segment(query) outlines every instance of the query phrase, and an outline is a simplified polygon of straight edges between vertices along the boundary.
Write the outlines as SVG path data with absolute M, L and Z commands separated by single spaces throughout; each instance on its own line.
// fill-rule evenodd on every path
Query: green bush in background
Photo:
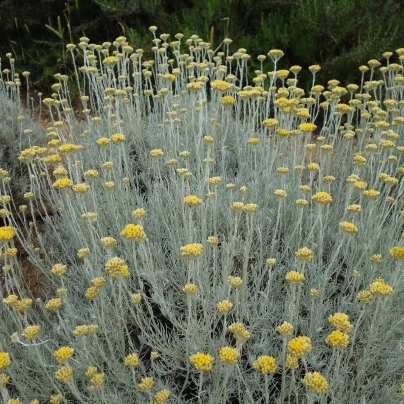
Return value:
M 248 49 L 252 57 L 252 67 L 259 68 L 256 58 L 263 49 L 280 48 L 287 54 L 283 61 L 285 65 L 298 64 L 306 67 L 314 63 L 320 63 L 323 69 L 320 78 L 323 83 L 337 76 L 343 85 L 359 78 L 358 65 L 375 56 L 403 45 L 404 27 L 400 22 L 404 17 L 404 4 L 399 0 L 315 0 L 179 0 L 174 3 L 166 0 L 43 0 L 39 3 L 30 1 L 0 0 L 0 33 L 3 40 L 0 45 L 0 58 L 12 51 L 19 66 L 31 71 L 34 87 L 39 91 L 47 86 L 55 69 L 69 71 L 69 65 L 65 52 L 59 57 L 67 42 L 77 42 L 79 37 L 86 35 L 94 42 L 102 42 L 108 38 L 125 35 L 133 47 L 144 47 L 150 39 L 149 25 L 157 25 L 160 33 L 165 32 L 172 34 L 181 32 L 188 36 L 194 33 L 211 42 L 215 50 L 226 36 L 233 39 L 232 47 L 235 52 L 240 47 Z M 309 87 L 308 77 L 301 77 L 302 86 Z

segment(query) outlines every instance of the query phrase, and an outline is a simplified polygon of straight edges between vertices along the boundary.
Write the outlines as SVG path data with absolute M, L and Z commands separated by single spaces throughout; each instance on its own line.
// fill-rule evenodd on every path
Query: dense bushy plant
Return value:
M 272 48 L 267 55 L 275 69 L 264 75 L 265 57 L 257 59 L 261 67 L 251 83 L 246 76 L 250 56 L 242 49 L 230 55 L 227 38 L 225 52 L 216 54 L 196 35 L 185 41 L 179 33 L 171 43 L 167 34 L 153 39 L 154 60 L 145 60 L 141 49 L 134 51 L 122 36 L 112 43 L 96 45 L 83 36 L 78 47 L 70 43 L 66 48 L 73 59 L 84 119 L 77 120 L 71 105 L 66 77 L 57 74 L 52 96 L 43 99 L 51 118 L 46 147 L 40 142 L 23 150 L 18 160 L 28 167 L 30 184 L 27 206 L 39 214 L 29 222 L 24 215 L 27 205 L 11 212 L 9 208 L 10 182 L 1 181 L 4 224 L 0 231 L 3 272 L 2 328 L 0 335 L 1 392 L 4 402 L 65 402 L 74 403 L 175 402 L 224 403 L 343 402 L 362 403 L 399 402 L 404 362 L 402 347 L 403 267 L 403 136 L 404 112 L 402 64 L 390 62 L 394 55 L 385 53 L 386 67 L 375 59 L 360 68 L 363 83 L 340 87 L 338 80 L 329 81 L 327 89 L 315 82 L 320 65 L 309 66 L 312 82 L 309 95 L 298 87 L 299 65 L 283 71 L 276 68 L 284 52 Z M 35 271 L 45 279 L 41 297 L 35 299 L 23 281 L 21 265 L 13 243 L 17 240 L 24 247 Z M 1 86 L 1 97 L 6 99 L 13 84 L 8 81 Z M 45 203 L 52 207 L 53 215 L 43 213 Z M 2 169 L 0 177 L 8 179 L 8 173 Z M 45 232 L 39 228 L 39 220 L 45 224 Z M 401 58 L 404 49 L 395 51 Z

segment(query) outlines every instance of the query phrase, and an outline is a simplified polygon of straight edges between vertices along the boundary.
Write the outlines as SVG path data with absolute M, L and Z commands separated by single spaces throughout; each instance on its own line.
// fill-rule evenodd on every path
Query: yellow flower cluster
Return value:
M 11 364 L 11 359 L 9 353 L 5 352 L 0 352 L 0 369 L 3 369 L 9 367 Z
M 294 328 L 293 325 L 285 321 L 282 324 L 277 327 L 276 331 L 282 336 L 291 336 Z
M 150 151 L 150 156 L 154 158 L 158 158 L 164 156 L 164 152 L 160 149 L 154 149 Z
M 25 338 L 31 340 L 32 340 L 36 337 L 40 330 L 40 326 L 27 326 L 21 335 Z
M 349 234 L 354 234 L 358 232 L 358 229 L 353 223 L 345 221 L 340 223 L 340 227 L 343 232 Z
M 146 212 L 147 211 L 143 208 L 137 208 L 139 209 L 135 209 L 132 213 L 132 216 L 137 219 L 139 220 L 143 218 L 145 216 Z
M 230 96 L 223 96 L 220 101 L 223 106 L 228 107 L 234 105 L 235 101 L 234 97 Z
M 218 302 L 216 305 L 217 308 L 220 313 L 227 313 L 233 308 L 233 304 L 229 301 L 228 300 L 225 300 Z
M 77 255 L 79 258 L 83 259 L 90 255 L 91 252 L 89 248 L 83 248 L 78 250 Z
M 51 273 L 56 276 L 63 276 L 66 272 L 66 270 L 67 266 L 59 263 L 54 265 L 51 270 Z
M 220 349 L 219 354 L 220 363 L 224 363 L 232 365 L 236 364 L 240 354 L 237 350 L 237 349 L 230 347 L 227 346 Z
M 79 325 L 81 326 L 76 326 L 76 327 L 73 332 L 72 332 L 74 336 L 84 336 L 91 335 L 98 331 L 99 326 L 97 325 Z
M 394 246 L 396 247 L 392 247 L 389 251 L 390 256 L 397 259 L 404 259 L 404 247 L 398 246 Z
M 154 381 L 152 377 L 145 377 L 147 378 L 142 378 L 140 383 L 138 385 L 139 389 L 144 391 L 151 390 L 154 384 Z
M 303 123 L 299 125 L 298 128 L 300 130 L 304 133 L 308 134 L 314 131 L 317 127 L 317 126 L 312 123 Z
M 240 277 L 234 276 L 229 275 L 227 279 L 227 280 L 232 287 L 237 288 L 241 286 L 243 281 L 242 280 Z
M 196 370 L 203 371 L 209 371 L 211 370 L 213 365 L 214 357 L 209 354 L 205 354 L 198 352 L 195 354 L 190 356 L 189 359 L 191 363 L 195 368 Z
M 189 283 L 185 285 L 182 290 L 187 295 L 191 295 L 196 293 L 198 289 L 196 285 L 192 283 Z
M 118 144 L 125 141 L 125 135 L 118 133 L 111 135 L 111 139 L 114 144 Z
M 311 372 L 306 374 L 302 381 L 304 385 L 315 393 L 319 394 L 324 392 L 327 391 L 328 387 L 328 383 L 324 376 L 317 372 Z
M 253 213 L 258 209 L 258 205 L 253 203 L 248 203 L 243 206 L 243 211 L 247 213 Z
M 61 364 L 65 363 L 68 360 L 73 356 L 74 352 L 74 348 L 69 347 L 67 346 L 63 346 L 53 353 L 53 355 L 58 363 Z
M 141 293 L 135 293 L 131 295 L 132 302 L 136 305 L 140 303 L 142 299 L 142 297 Z
M 130 367 L 137 367 L 139 364 L 139 358 L 137 354 L 136 353 L 132 353 L 127 355 L 124 361 L 125 366 Z
M 65 190 L 70 189 L 73 185 L 73 181 L 68 178 L 60 178 L 62 179 L 58 179 L 53 183 L 53 187 L 58 190 Z
M 72 368 L 68 366 L 64 366 L 55 372 L 55 379 L 63 383 L 68 384 L 70 381 L 73 375 L 73 370 Z
M 371 292 L 366 290 L 361 290 L 357 295 L 357 299 L 362 302 L 362 303 L 367 304 L 374 299 L 374 297 Z
M 155 403 L 156 404 L 164 404 L 169 398 L 170 394 L 171 393 L 167 390 L 164 389 L 159 391 L 154 395 Z
M 233 85 L 224 81 L 220 80 L 216 80 L 211 83 L 211 88 L 214 90 L 221 92 L 225 92 L 233 88 Z
M 380 278 L 379 278 L 374 281 L 374 282 L 370 284 L 369 290 L 373 295 L 381 297 L 392 295 L 394 292 L 393 288 L 390 285 L 386 284 L 384 280 Z
M 190 207 L 195 207 L 200 205 L 201 203 L 202 205 L 202 201 L 201 199 L 194 195 L 188 195 L 190 196 L 186 196 L 183 201 L 184 205 Z
M 352 330 L 352 326 L 349 320 L 349 318 L 347 314 L 338 312 L 334 314 L 329 316 L 328 320 L 330 324 L 334 326 L 338 331 L 341 331 L 347 334 Z
M 142 242 L 146 239 L 146 235 L 144 231 L 143 226 L 141 225 L 127 224 L 120 234 L 123 237 L 127 239 L 133 240 L 137 242 Z
M 299 284 L 305 280 L 305 275 L 296 271 L 291 271 L 287 273 L 285 277 L 286 281 L 287 281 L 292 284 L 295 285 Z
M 1 227 L 0 228 L 0 241 L 9 241 L 15 236 L 15 232 L 12 226 L 3 226 Z
M 129 273 L 128 267 L 122 259 L 118 257 L 114 257 L 109 259 L 106 263 L 105 268 L 108 273 L 111 277 L 112 278 L 117 278 L 121 275 L 124 279 L 130 276 L 130 271 Z
M 199 257 L 202 253 L 203 249 L 204 248 L 202 244 L 195 243 L 191 243 L 184 246 L 180 247 L 181 255 L 185 257 L 191 258 L 195 258 Z
M 64 144 L 60 146 L 59 145 L 58 151 L 59 151 L 66 154 L 69 153 L 74 153 L 82 150 L 84 146 L 72 144 L 68 143 L 69 144 Z
M 298 250 L 295 254 L 296 257 L 300 260 L 305 262 L 309 262 L 312 261 L 313 257 L 313 253 L 312 252 L 309 248 L 305 247 L 298 249 Z
M 253 369 L 259 371 L 264 375 L 270 374 L 274 374 L 277 368 L 277 366 L 275 358 L 271 356 L 265 355 L 259 357 L 254 361 L 252 365 Z
M 231 324 L 228 328 L 231 333 L 232 333 L 234 338 L 238 341 L 245 341 L 249 339 L 250 338 L 250 334 L 243 324 L 239 322 L 236 322 Z
M 59 310 L 61 306 L 62 302 L 61 298 L 56 298 L 49 300 L 45 305 L 45 307 L 46 309 L 51 311 L 55 311 L 55 312 Z
M 299 336 L 294 338 L 288 342 L 288 349 L 289 353 L 295 357 L 302 357 L 306 354 L 311 352 L 312 348 L 312 344 L 310 338 L 306 336 Z
M 332 202 L 332 197 L 326 192 L 317 192 L 313 197 L 312 195 L 312 200 L 320 204 L 328 204 Z
M 357 204 L 352 204 L 347 207 L 347 211 L 351 213 L 360 213 L 362 212 L 362 208 L 361 205 Z
M 286 368 L 291 369 L 297 369 L 298 367 L 298 358 L 290 354 L 287 354 L 285 364 Z
M 348 346 L 349 342 L 349 338 L 348 334 L 342 332 L 337 330 L 334 330 L 336 331 L 332 331 L 326 338 L 325 341 L 326 343 L 334 348 L 345 348 Z

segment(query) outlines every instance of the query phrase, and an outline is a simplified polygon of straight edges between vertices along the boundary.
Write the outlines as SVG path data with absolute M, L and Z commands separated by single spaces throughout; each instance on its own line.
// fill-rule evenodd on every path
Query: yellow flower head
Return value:
M 311 372 L 306 374 L 304 378 L 302 379 L 302 383 L 308 388 L 317 394 L 325 392 L 328 388 L 328 383 L 324 376 L 317 372 Z
M 142 299 L 142 297 L 141 293 L 135 293 L 131 295 L 132 302 L 136 305 L 140 303 Z
M 232 107 L 230 106 L 234 105 L 235 101 L 234 97 L 230 96 L 225 96 L 221 98 L 221 104 L 226 107 Z
M 251 137 L 253 138 L 249 138 L 247 142 L 249 144 L 253 146 L 255 146 L 259 143 L 260 139 L 255 137 Z
M 337 331 L 333 331 L 326 337 L 325 341 L 326 343 L 334 348 L 345 348 L 348 346 L 349 342 L 349 335 L 340 331 L 336 330 Z
M 211 370 L 213 365 L 214 357 L 209 354 L 204 354 L 199 352 L 195 354 L 190 356 L 189 359 L 191 363 L 195 368 L 196 370 L 203 371 L 209 371 Z
M 220 363 L 224 363 L 232 365 L 235 365 L 240 355 L 238 351 L 234 348 L 230 347 L 227 346 L 220 349 L 219 354 Z
M 130 367 L 137 367 L 139 364 L 139 358 L 137 354 L 136 353 L 132 353 L 132 354 L 127 355 L 124 361 L 125 366 Z
M 0 227 L 0 241 L 9 241 L 15 236 L 15 232 L 13 228 L 10 226 L 4 226 Z
M 362 208 L 361 205 L 357 204 L 352 204 L 347 207 L 347 211 L 351 213 L 360 213 L 362 212 Z
M 293 325 L 285 321 L 281 324 L 281 325 L 277 327 L 276 331 L 282 336 L 291 336 L 294 328 Z
M 154 395 L 155 403 L 156 404 L 164 404 L 169 398 L 170 394 L 171 393 L 167 390 L 164 389 L 159 391 Z
M 340 227 L 343 232 L 349 234 L 354 234 L 358 232 L 358 229 L 353 223 L 344 221 L 340 223 Z
M 305 275 L 296 271 L 291 271 L 286 274 L 285 279 L 290 283 L 296 285 L 304 281 L 305 279 Z
M 154 158 L 158 158 L 164 156 L 164 152 L 160 149 L 154 149 L 150 151 L 150 156 Z
M 297 369 L 298 367 L 298 358 L 290 354 L 287 354 L 286 357 L 286 364 L 285 362 L 286 368 L 291 369 Z
M 392 247 L 389 251 L 391 257 L 398 259 L 404 259 L 404 247 L 398 246 L 394 246 L 396 247 Z
M 55 312 L 59 310 L 61 306 L 62 302 L 61 298 L 55 298 L 48 301 L 45 306 L 46 309 L 51 311 L 55 311 Z
M 332 197 L 326 192 L 317 192 L 312 198 L 312 200 L 320 204 L 328 204 L 332 202 Z
M 142 242 L 146 239 L 146 235 L 144 231 L 143 226 L 141 225 L 127 224 L 120 234 L 122 238 L 123 237 L 127 239 L 133 240 L 137 242 Z
M 139 208 L 137 209 L 132 212 L 132 216 L 137 219 L 140 220 L 138 219 L 144 218 L 142 217 L 146 214 L 146 210 L 143 208 Z
M 305 336 L 300 336 L 293 338 L 288 344 L 288 352 L 295 357 L 302 357 L 306 354 L 311 352 L 312 348 L 311 340 L 309 337 Z
M 232 332 L 234 338 L 238 341 L 245 341 L 249 339 L 250 338 L 250 334 L 243 324 L 238 322 L 236 322 L 231 324 L 228 328 L 230 332 Z
M 274 195 L 279 198 L 284 198 L 288 195 L 287 194 L 285 190 L 278 189 L 274 191 Z
M 154 381 L 152 377 L 145 377 L 147 378 L 142 378 L 140 383 L 138 385 L 139 389 L 144 391 L 151 390 L 154 384 Z
M 191 258 L 195 258 L 199 257 L 202 253 L 203 249 L 204 248 L 202 244 L 194 243 L 190 244 L 188 244 L 184 246 L 180 247 L 181 255 L 185 257 Z
M 298 129 L 304 133 L 305 133 L 307 134 L 312 132 L 318 127 L 312 123 L 303 123 L 298 126 Z
M 0 369 L 3 369 L 9 367 L 11 364 L 11 359 L 9 353 L 5 352 L 0 352 Z
M 21 335 L 27 339 L 32 340 L 36 337 L 40 330 L 40 326 L 27 326 Z
M 202 205 L 202 201 L 201 199 L 194 195 L 188 195 L 190 196 L 186 196 L 183 201 L 184 205 L 190 207 L 195 207 L 200 205 L 201 203 Z
M 372 190 L 367 190 L 363 192 L 363 195 L 369 199 L 372 200 L 379 196 L 380 194 L 381 193 L 375 190 L 371 189 Z M 355 187 L 357 183 L 358 185 L 358 182 L 354 184 Z
M 276 361 L 274 357 L 266 355 L 264 355 L 259 357 L 254 361 L 252 366 L 255 370 L 259 371 L 264 375 L 270 374 L 274 374 L 277 368 Z
M 55 378 L 60 382 L 67 384 L 69 383 L 73 375 L 73 370 L 72 368 L 68 366 L 64 366 L 55 372 Z
M 66 272 L 66 270 L 67 266 L 59 263 L 60 264 L 56 264 L 52 267 L 51 272 L 53 275 L 60 276 L 64 275 Z
M 305 262 L 309 262 L 313 259 L 313 255 L 312 251 L 308 248 L 307 247 L 303 247 L 296 252 L 295 255 L 298 259 Z
M 70 189 L 73 185 L 73 181 L 68 178 L 62 178 L 57 180 L 53 183 L 53 187 L 58 190 L 65 190 Z
M 352 326 L 347 315 L 343 313 L 337 312 L 336 314 L 330 315 L 328 319 L 329 323 L 333 325 L 338 331 L 341 331 L 347 334 L 352 330 Z
M 187 295 L 191 295 L 196 293 L 198 289 L 196 285 L 192 283 L 189 283 L 185 285 L 182 290 Z
M 248 203 L 243 206 L 243 211 L 247 213 L 253 213 L 258 209 L 258 205 L 253 203 Z
M 369 290 L 372 294 L 379 297 L 383 297 L 388 296 L 393 294 L 394 292 L 393 288 L 387 284 L 385 282 L 383 279 L 379 278 L 380 279 L 377 279 L 370 285 Z
M 227 280 L 232 287 L 237 288 L 241 286 L 243 281 L 242 280 L 240 277 L 236 277 L 229 275 L 227 279 Z
M 108 260 L 105 266 L 105 268 L 108 273 L 111 277 L 112 278 L 117 278 L 121 276 L 125 278 L 129 276 L 128 268 L 124 261 L 121 258 L 117 257 L 113 257 Z
M 270 128 L 277 126 L 279 123 L 279 121 L 275 119 L 271 118 L 265 119 L 262 123 L 265 127 Z
M 213 236 L 209 236 L 207 239 L 207 241 L 210 245 L 215 246 L 217 246 L 219 243 L 219 239 L 217 237 Z
M 374 297 L 371 292 L 366 290 L 361 290 L 357 295 L 357 299 L 362 302 L 362 303 L 367 304 L 373 300 L 374 298 Z
M 244 203 L 242 202 L 233 202 L 231 205 L 231 209 L 236 212 L 240 212 L 243 211 L 244 207 Z
M 112 142 L 115 144 L 121 143 L 121 142 L 125 141 L 125 136 L 123 134 L 115 133 L 117 134 L 113 134 L 111 137 Z
M 115 239 L 111 237 L 103 237 L 105 238 L 101 238 L 101 243 L 104 248 L 110 248 L 114 247 L 117 243 L 116 239 Z
M 74 349 L 70 347 L 66 346 L 63 346 L 53 353 L 53 355 L 59 364 L 63 364 L 64 363 L 73 356 L 74 352 Z
M 88 248 L 83 248 L 78 250 L 77 255 L 79 258 L 83 259 L 90 255 L 90 249 Z
M 220 313 L 227 313 L 233 308 L 233 304 L 229 301 L 228 300 L 225 300 L 218 302 L 216 305 L 217 308 Z

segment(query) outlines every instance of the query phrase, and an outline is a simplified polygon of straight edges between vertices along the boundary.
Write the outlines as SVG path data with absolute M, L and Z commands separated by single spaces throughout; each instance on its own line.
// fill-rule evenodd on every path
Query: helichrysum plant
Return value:
M 18 152 L 12 163 L 26 174 L 22 202 L 13 197 L 14 170 L 2 162 L 0 173 L 0 257 L 2 272 L 2 329 L 0 333 L 0 392 L 5 403 L 187 403 L 327 403 L 394 403 L 402 401 L 404 359 L 402 326 L 404 279 L 404 182 L 404 107 L 403 48 L 360 67 L 362 82 L 342 87 L 336 78 L 324 86 L 315 82 L 320 65 L 309 66 L 313 84 L 307 93 L 299 86 L 299 65 L 280 70 L 283 51 L 275 48 L 258 58 L 262 67 L 253 78 L 245 76 L 250 57 L 245 49 L 233 49 L 229 37 L 217 52 L 199 36 L 157 34 L 157 27 L 151 26 L 152 53 L 131 47 L 125 37 L 95 45 L 86 37 L 66 48 L 75 70 L 71 77 L 55 73 L 55 82 L 39 104 L 51 117 L 42 138 L 34 138 L 35 126 L 14 113 L 9 125 L 17 133 Z M 10 54 L 1 64 L 0 103 L 20 109 L 20 81 Z M 79 111 L 74 111 L 68 86 L 74 79 L 80 95 Z M 32 276 L 40 280 L 40 291 L 29 288 Z

